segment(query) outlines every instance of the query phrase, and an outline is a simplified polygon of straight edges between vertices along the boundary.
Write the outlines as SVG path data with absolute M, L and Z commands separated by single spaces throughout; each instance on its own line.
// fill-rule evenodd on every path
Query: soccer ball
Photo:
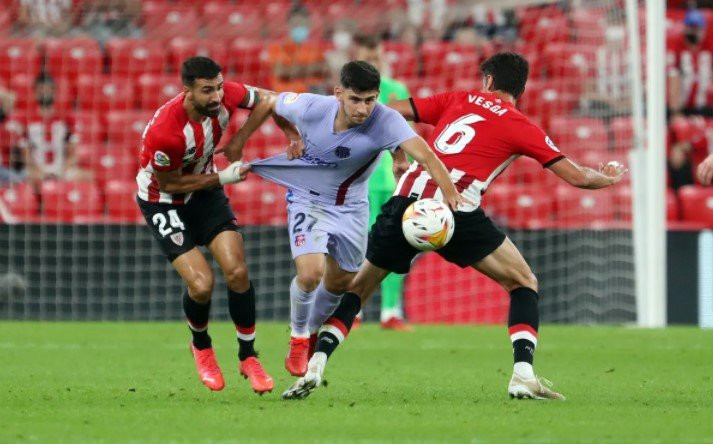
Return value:
M 408 243 L 417 249 L 424 251 L 430 251 L 438 249 L 446 245 L 450 240 L 453 234 L 455 225 L 453 215 L 451 211 L 444 202 L 433 199 L 422 199 L 413 203 L 407 208 L 402 217 L 402 231 Z

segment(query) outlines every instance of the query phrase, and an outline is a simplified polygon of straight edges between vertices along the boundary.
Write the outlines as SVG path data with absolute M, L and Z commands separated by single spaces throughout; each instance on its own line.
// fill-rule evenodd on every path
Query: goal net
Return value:
M 182 283 L 156 245 L 135 202 L 138 161 L 142 131 L 156 109 L 181 92 L 180 67 L 186 57 L 206 54 L 222 65 L 225 79 L 275 90 L 330 94 L 338 78 L 339 67 L 354 56 L 352 38 L 357 32 L 383 38 L 383 74 L 405 84 L 414 97 L 451 90 L 480 88 L 479 63 L 498 50 L 516 50 L 530 61 L 530 80 L 518 107 L 542 127 L 566 155 L 592 168 L 610 160 L 626 161 L 632 142 L 631 120 L 632 84 L 624 2 L 619 0 L 548 2 L 480 2 L 464 0 L 306 0 L 301 3 L 283 0 L 265 2 L 218 0 L 195 2 L 187 0 L 5 1 L 0 12 L 0 161 L 0 318 L 14 319 L 180 319 Z M 636 319 L 629 183 L 625 182 L 609 190 L 585 191 L 568 186 L 532 160 L 520 158 L 498 177 L 484 196 L 484 209 L 503 227 L 528 260 L 539 280 L 543 321 L 630 323 Z M 256 287 L 259 319 L 286 319 L 289 308 L 289 283 L 294 273 L 287 234 L 284 189 L 254 176 L 225 190 L 242 226 L 250 272 Z M 404 285 L 404 312 L 412 322 L 454 322 L 501 323 L 507 318 L 508 295 L 489 279 L 446 263 L 433 253 L 419 257 Z M 263 158 L 284 151 L 285 139 L 272 121 L 267 121 L 252 138 L 244 151 L 247 159 Z M 221 271 L 214 265 L 216 280 L 213 316 L 228 319 Z M 237 111 L 221 143 L 243 123 L 247 113 Z M 378 319 L 379 304 L 371 302 L 365 319 Z M 418 123 L 418 132 L 427 138 L 432 128 Z M 218 154 L 214 162 L 221 169 L 227 162 Z

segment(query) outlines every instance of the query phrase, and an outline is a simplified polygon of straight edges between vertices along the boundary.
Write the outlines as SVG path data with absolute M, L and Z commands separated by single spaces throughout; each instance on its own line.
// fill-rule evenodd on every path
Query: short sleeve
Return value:
M 444 93 L 422 98 L 410 98 L 415 115 L 415 121 L 435 125 L 440 118 L 443 111 L 446 107 L 449 101 L 450 95 Z
M 529 121 L 525 120 L 512 131 L 512 135 L 515 139 L 515 144 L 521 154 L 536 160 L 546 168 L 565 157 L 554 143 L 541 128 Z
M 223 89 L 224 87 L 224 92 L 223 103 L 226 107 L 231 112 L 240 107 L 246 96 L 253 95 L 253 104 L 254 102 L 254 98 L 255 90 L 241 83 L 235 82 L 224 82 Z M 251 106 L 247 106 L 247 108 L 251 108 Z
M 417 137 L 417 135 L 409 123 L 397 112 L 389 108 L 383 107 L 388 113 L 383 120 L 382 133 L 384 138 L 381 146 L 395 152 L 400 146 L 404 142 L 413 138 Z
M 314 99 L 314 95 L 306 93 L 300 94 L 289 92 L 278 94 L 276 105 L 276 113 L 285 118 L 298 127 L 302 122 L 305 112 Z
M 163 172 L 176 170 L 182 166 L 182 159 L 185 149 L 185 143 L 180 137 L 164 135 L 155 130 L 153 131 L 149 130 L 143 141 L 144 148 L 150 155 L 150 164 L 155 171 Z

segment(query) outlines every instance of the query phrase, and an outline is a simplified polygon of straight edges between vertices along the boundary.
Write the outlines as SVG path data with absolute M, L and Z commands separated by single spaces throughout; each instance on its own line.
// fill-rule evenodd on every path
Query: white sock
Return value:
M 316 290 L 316 295 L 309 321 L 309 332 L 316 332 L 322 325 L 333 313 L 341 300 L 342 296 L 341 294 L 335 294 L 326 290 L 323 283 L 321 283 Z
M 291 325 L 292 331 L 291 336 L 308 338 L 309 334 L 308 323 L 315 299 L 316 291 L 306 292 L 299 288 L 296 276 L 292 281 L 290 287 L 291 315 Z
M 401 307 L 398 307 L 390 309 L 381 309 L 380 320 L 381 322 L 385 322 L 392 318 L 403 319 L 403 313 Z
M 532 364 L 525 362 L 516 362 L 514 365 L 514 373 L 520 377 L 524 379 L 534 379 L 535 377 L 534 370 Z

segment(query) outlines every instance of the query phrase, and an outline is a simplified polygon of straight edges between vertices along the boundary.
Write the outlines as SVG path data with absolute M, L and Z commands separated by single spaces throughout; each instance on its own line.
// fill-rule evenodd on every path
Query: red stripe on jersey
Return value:
M 329 317 L 325 322 L 325 324 L 333 326 L 340 330 L 344 336 L 346 338 L 349 332 L 349 331 L 344 323 L 340 320 L 334 317 Z
M 429 179 L 421 195 L 422 200 L 423 199 L 430 198 L 434 197 L 438 188 L 437 184 L 436 183 L 433 179 Z
M 458 192 L 460 193 L 467 188 L 474 182 L 475 178 L 471 176 L 467 175 L 464 175 L 454 184 Z
M 408 173 L 405 179 L 402 187 L 401 187 L 399 195 L 405 196 L 409 196 L 416 179 L 418 178 L 423 171 L 422 165 L 418 165 L 416 169 L 410 173 Z
M 157 179 L 154 172 L 151 175 L 151 181 L 148 187 L 148 198 L 149 202 L 159 202 L 160 196 L 160 191 Z
M 222 136 L 222 129 L 220 125 L 219 120 L 218 118 L 211 118 L 213 135 L 213 147 L 217 146 Z
M 349 186 L 366 171 L 373 162 L 379 157 L 380 153 L 376 155 L 342 183 L 339 187 L 336 201 L 336 205 L 341 205 L 344 203 Z
M 524 324 L 516 324 L 508 328 L 508 335 L 512 335 L 516 333 L 525 331 L 531 334 L 535 337 L 537 338 L 537 331 L 534 330 L 530 325 Z

